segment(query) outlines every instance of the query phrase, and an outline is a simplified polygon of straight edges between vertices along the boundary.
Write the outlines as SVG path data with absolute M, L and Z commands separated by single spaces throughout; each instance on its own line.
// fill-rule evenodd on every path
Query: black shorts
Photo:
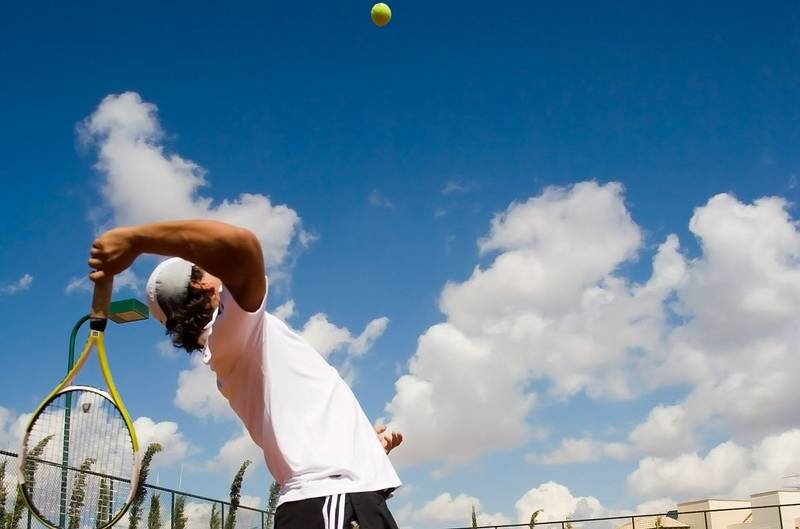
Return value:
M 399 529 L 386 504 L 387 493 L 381 492 L 358 492 L 322 497 L 284 503 L 276 510 L 274 529 L 353 529 L 357 527 L 361 529 Z

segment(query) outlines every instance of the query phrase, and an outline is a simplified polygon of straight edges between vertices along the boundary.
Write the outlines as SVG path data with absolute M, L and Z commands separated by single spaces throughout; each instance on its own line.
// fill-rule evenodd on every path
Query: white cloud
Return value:
M 174 347 L 170 339 L 168 338 L 159 341 L 156 345 L 156 349 L 159 355 L 165 358 L 174 359 L 178 358 L 185 355 L 185 353 L 178 349 Z
M 527 523 L 534 511 L 542 509 L 536 520 L 542 522 L 572 518 L 576 519 L 602 517 L 608 514 L 608 510 L 602 505 L 598 499 L 592 496 L 574 496 L 566 486 L 552 481 L 548 481 L 526 492 L 515 504 L 518 522 Z
M 514 518 L 501 512 L 493 513 L 484 512 L 480 499 L 464 493 L 454 495 L 445 491 L 418 508 L 409 502 L 400 507 L 393 507 L 392 511 L 399 526 L 408 529 L 412 527 L 434 527 L 451 526 L 466 527 L 470 525 L 472 510 L 474 505 L 478 526 L 491 525 L 509 525 L 515 523 Z M 534 511 L 542 510 L 537 517 L 539 523 L 557 520 L 611 516 L 619 514 L 604 507 L 597 498 L 590 496 L 574 496 L 567 487 L 551 480 L 529 490 L 514 503 L 516 523 L 528 523 Z M 600 527 L 607 527 L 603 524 L 594 524 Z
M 86 275 L 82 277 L 72 277 L 69 281 L 65 288 L 65 294 L 71 294 L 78 291 L 91 292 L 92 290 L 92 286 L 90 281 Z
M 459 523 L 462 525 L 467 525 L 470 519 L 472 506 L 475 506 L 477 512 L 481 507 L 479 499 L 464 494 L 460 494 L 454 497 L 449 493 L 443 493 L 427 503 L 416 513 L 415 518 L 422 521 L 445 523 Z
M 143 291 L 143 282 L 141 278 L 135 274 L 132 269 L 126 269 L 126 270 L 115 276 L 113 285 L 114 293 L 123 289 L 127 289 L 138 293 Z
M 160 466 L 172 466 L 182 461 L 190 451 L 191 447 L 180 431 L 177 423 L 168 421 L 156 422 L 148 417 L 138 417 L 134 423 L 134 427 L 141 447 L 144 452 L 150 443 L 158 443 L 162 446 L 162 450 L 153 460 L 154 468 Z
M 651 497 L 674 496 L 685 499 L 730 492 L 732 484 L 737 482 L 748 469 L 748 455 L 746 450 L 731 442 L 726 442 L 715 447 L 704 458 L 695 453 L 683 454 L 671 459 L 649 457 L 640 461 L 638 468 L 628 476 L 628 487 L 631 493 L 640 497 Z
M 10 295 L 12 295 L 29 289 L 33 281 L 33 276 L 26 273 L 16 281 L 12 283 L 3 285 L 0 286 L 0 293 Z
M 242 495 L 240 501 L 240 505 L 256 509 L 261 508 L 262 501 L 263 501 L 260 497 L 256 496 L 248 495 Z
M 184 514 L 187 519 L 187 529 L 208 529 L 212 507 L 211 503 L 203 502 L 187 501 L 184 508 Z
M 26 414 L 16 415 L 9 409 L 0 406 L 0 447 L 15 452 L 18 450 L 27 424 L 32 414 Z
M 574 438 L 564 438 L 557 448 L 547 454 L 529 454 L 526 458 L 527 462 L 551 465 L 557 465 L 592 462 L 607 457 L 615 459 L 623 459 L 627 457 L 630 449 L 625 443 L 600 442 L 590 437 Z
M 544 379 L 549 396 L 565 400 L 582 391 L 594 398 L 626 399 L 636 395 L 643 383 L 627 373 L 641 351 L 657 348 L 667 315 L 664 303 L 676 285 L 685 280 L 685 265 L 675 236 L 668 237 L 655 254 L 651 278 L 643 284 L 632 284 L 615 273 L 621 265 L 635 258 L 642 242 L 641 233 L 624 206 L 621 185 L 586 182 L 567 188 L 551 188 L 523 203 L 514 203 L 493 218 L 489 234 L 478 242 L 481 253 L 496 255 L 486 267 L 476 267 L 467 281 L 446 283 L 440 298 L 440 307 L 447 320 L 429 328 L 419 340 L 407 373 L 396 382 L 396 395 L 386 407 L 395 428 L 407 433 L 407 444 L 394 456 L 401 465 L 441 459 L 448 464 L 466 463 L 485 452 L 516 447 L 529 441 L 531 433 L 527 420 L 539 396 L 530 383 Z M 450 441 L 453 437 L 465 440 L 454 447 Z
M 227 401 L 217 389 L 216 377 L 209 367 L 197 356 L 193 356 L 191 360 L 191 368 L 181 371 L 178 377 L 178 382 L 174 404 L 180 409 L 200 418 L 225 419 L 235 419 L 235 415 L 232 411 Z
M 654 355 L 651 377 L 662 385 L 688 383 L 694 386 L 683 405 L 693 425 L 706 424 L 732 431 L 737 438 L 750 441 L 794 425 L 797 421 L 793 403 L 800 398 L 800 387 L 791 375 L 798 367 L 800 332 L 794 317 L 800 309 L 800 231 L 788 212 L 788 204 L 781 198 L 763 198 L 746 205 L 728 194 L 720 194 L 696 210 L 690 222 L 690 228 L 702 245 L 702 257 L 691 262 L 687 284 L 678 291 L 678 307 L 688 321 L 672 331 L 661 356 Z
M 364 329 L 361 334 L 351 341 L 348 350 L 352 355 L 359 356 L 364 354 L 369 351 L 376 340 L 384 334 L 390 320 L 386 317 L 381 317 L 376 319 L 371 320 Z
M 294 316 L 295 312 L 295 302 L 292 298 L 283 304 L 275 308 L 272 312 L 273 315 L 280 319 L 284 321 L 288 321 Z
M 214 469 L 220 469 L 224 470 L 232 475 L 237 471 L 245 460 L 249 460 L 255 464 L 259 464 L 263 459 L 263 451 L 255 444 L 247 431 L 243 428 L 237 436 L 225 442 L 213 460 L 209 463 L 209 468 Z
M 254 193 L 242 193 L 236 198 L 216 202 L 209 197 L 200 194 L 200 189 L 208 184 L 205 170 L 194 162 L 166 152 L 162 142 L 164 137 L 154 104 L 145 102 L 137 93 L 127 92 L 105 97 L 93 114 L 84 120 L 78 127 L 81 140 L 97 145 L 98 159 L 96 166 L 103 176 L 102 194 L 111 208 L 114 222 L 121 225 L 182 218 L 205 218 L 225 221 L 251 229 L 261 241 L 267 265 L 278 266 L 284 263 L 293 240 L 303 244 L 311 238 L 302 230 L 300 216 L 286 205 L 274 205 L 269 197 Z
M 386 408 L 397 428 L 408 433 L 407 442 L 395 457 L 402 465 L 434 460 L 447 465 L 465 463 L 486 452 L 524 445 L 530 433 L 527 423 L 537 399 L 544 397 L 568 400 L 580 392 L 592 399 L 630 399 L 662 387 L 686 387 L 688 396 L 681 402 L 656 405 L 647 417 L 623 439 L 605 443 L 594 438 L 567 439 L 551 454 L 529 456 L 530 461 L 565 462 L 591 461 L 606 457 L 668 456 L 693 450 L 701 433 L 713 431 L 748 443 L 795 425 L 794 402 L 800 400 L 800 388 L 792 375 L 800 365 L 800 330 L 794 318 L 800 311 L 800 232 L 783 198 L 764 198 L 747 205 L 726 194 L 717 195 L 695 211 L 688 226 L 700 244 L 701 256 L 690 260 L 683 256 L 677 236 L 669 235 L 655 250 L 650 278 L 641 283 L 629 280 L 619 271 L 642 251 L 642 235 L 625 207 L 620 185 L 585 182 L 569 188 L 552 188 L 493 217 L 489 234 L 479 241 L 479 250 L 492 259 L 463 282 L 448 281 L 441 294 L 440 306 L 446 320 L 428 329 L 420 338 L 407 372 L 396 383 L 396 394 Z M 454 451 L 447 439 L 453 435 L 467 440 Z
M 323 357 L 327 357 L 332 353 L 340 349 L 345 345 L 353 341 L 350 333 L 346 328 L 337 326 L 328 321 L 327 315 L 323 313 L 317 313 L 310 317 L 300 333 L 306 341 L 320 353 Z
M 657 406 L 652 409 L 647 419 L 632 430 L 629 437 L 633 449 L 636 453 L 654 456 L 663 455 L 670 455 L 693 449 L 695 444 L 692 426 L 683 407 L 675 405 L 673 406 Z
M 672 458 L 649 457 L 640 461 L 638 466 L 628 477 L 628 488 L 632 495 L 646 498 L 671 497 L 681 500 L 719 495 L 744 496 L 782 487 L 785 476 L 800 472 L 800 429 L 791 429 L 780 433 L 768 436 L 747 448 L 730 441 L 722 442 L 704 455 L 694 452 L 681 454 Z
M 354 359 L 365 354 L 371 349 L 375 342 L 385 331 L 389 322 L 388 318 L 382 317 L 371 320 L 360 334 L 354 337 L 347 328 L 338 326 L 330 322 L 326 314 L 322 313 L 316 313 L 308 319 L 300 333 L 323 357 L 327 357 L 336 352 L 345 351 L 346 356 L 339 367 L 340 374 L 348 383 L 352 384 L 356 376 L 353 364 Z
M 512 521 L 501 513 L 483 513 L 480 500 L 476 498 L 462 493 L 454 496 L 449 493 L 443 493 L 428 502 L 410 517 L 415 521 L 441 525 L 446 524 L 452 524 L 467 527 L 470 523 L 473 506 L 476 512 L 476 517 L 479 525 L 500 524 L 508 524 Z
M 415 529 L 411 524 L 413 519 L 414 511 L 414 507 L 412 503 L 407 503 L 399 507 L 392 507 L 391 510 L 397 524 L 400 529 Z
M 440 192 L 446 196 L 455 193 L 464 193 L 469 191 L 475 188 L 476 186 L 475 182 L 463 182 L 455 180 L 449 180 Z
M 578 438 L 565 438 L 554 451 L 544 454 L 531 454 L 526 457 L 528 462 L 554 465 L 593 462 L 604 458 L 627 459 L 635 457 L 672 455 L 694 449 L 695 441 L 691 423 L 683 407 L 679 405 L 668 406 L 658 405 L 653 408 L 646 419 L 631 431 L 626 442 L 601 442 L 590 437 Z

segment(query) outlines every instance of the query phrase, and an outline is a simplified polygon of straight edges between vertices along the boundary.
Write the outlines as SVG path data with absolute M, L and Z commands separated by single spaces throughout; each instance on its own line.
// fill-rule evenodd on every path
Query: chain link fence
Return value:
M 239 505 L 234 514 L 235 522 L 230 524 L 231 506 L 230 502 L 145 483 L 146 494 L 137 520 L 132 520 L 131 510 L 114 526 L 120 529 L 129 529 L 132 524 L 138 529 L 271 529 L 272 516 L 268 511 L 243 505 Z M 17 496 L 17 459 L 15 453 L 0 450 L 0 469 L 5 468 L 3 481 L 0 485 L 0 529 L 47 529 L 36 518 L 31 515 Z

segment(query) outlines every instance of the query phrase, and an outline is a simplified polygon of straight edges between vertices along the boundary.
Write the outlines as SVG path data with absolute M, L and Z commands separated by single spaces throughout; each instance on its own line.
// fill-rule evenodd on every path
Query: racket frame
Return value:
M 134 426 L 129 414 L 120 397 L 109 368 L 104 342 L 104 333 L 107 321 L 111 289 L 111 279 L 109 278 L 104 285 L 97 284 L 95 288 L 90 325 L 90 333 L 85 345 L 75 364 L 65 377 L 37 408 L 27 424 L 18 456 L 18 494 L 22 495 L 27 506 L 36 519 L 50 529 L 65 529 L 49 522 L 38 510 L 26 492 L 24 469 L 27 458 L 28 443 L 33 425 L 46 406 L 61 394 L 76 390 L 87 390 L 106 398 L 119 410 L 130 435 L 133 453 L 133 466 L 128 496 L 116 515 L 97 529 L 106 529 L 114 525 L 124 516 L 137 492 L 140 466 L 140 454 L 139 445 Z M 103 377 L 109 392 L 88 386 L 72 386 L 71 383 L 86 363 L 93 349 L 96 349 Z

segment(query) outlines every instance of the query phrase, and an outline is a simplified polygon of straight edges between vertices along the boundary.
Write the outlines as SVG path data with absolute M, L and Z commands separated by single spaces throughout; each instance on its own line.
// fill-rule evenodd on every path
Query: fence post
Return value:
M 226 503 L 222 502 L 220 503 L 221 507 L 221 529 L 225 529 L 225 504 Z
M 782 510 L 781 505 L 778 505 L 777 510 L 778 510 L 779 522 L 780 526 L 779 524 L 780 529 L 783 529 Z
M 174 529 L 175 527 L 175 496 L 174 491 L 170 491 L 171 504 L 170 525 L 170 529 Z
M 635 529 L 635 516 L 631 516 L 631 529 Z
M 704 519 L 705 529 L 708 529 L 708 511 L 704 511 L 703 516 L 704 514 Z
M 260 511 L 261 519 L 261 529 L 265 529 L 265 522 L 264 511 Z

